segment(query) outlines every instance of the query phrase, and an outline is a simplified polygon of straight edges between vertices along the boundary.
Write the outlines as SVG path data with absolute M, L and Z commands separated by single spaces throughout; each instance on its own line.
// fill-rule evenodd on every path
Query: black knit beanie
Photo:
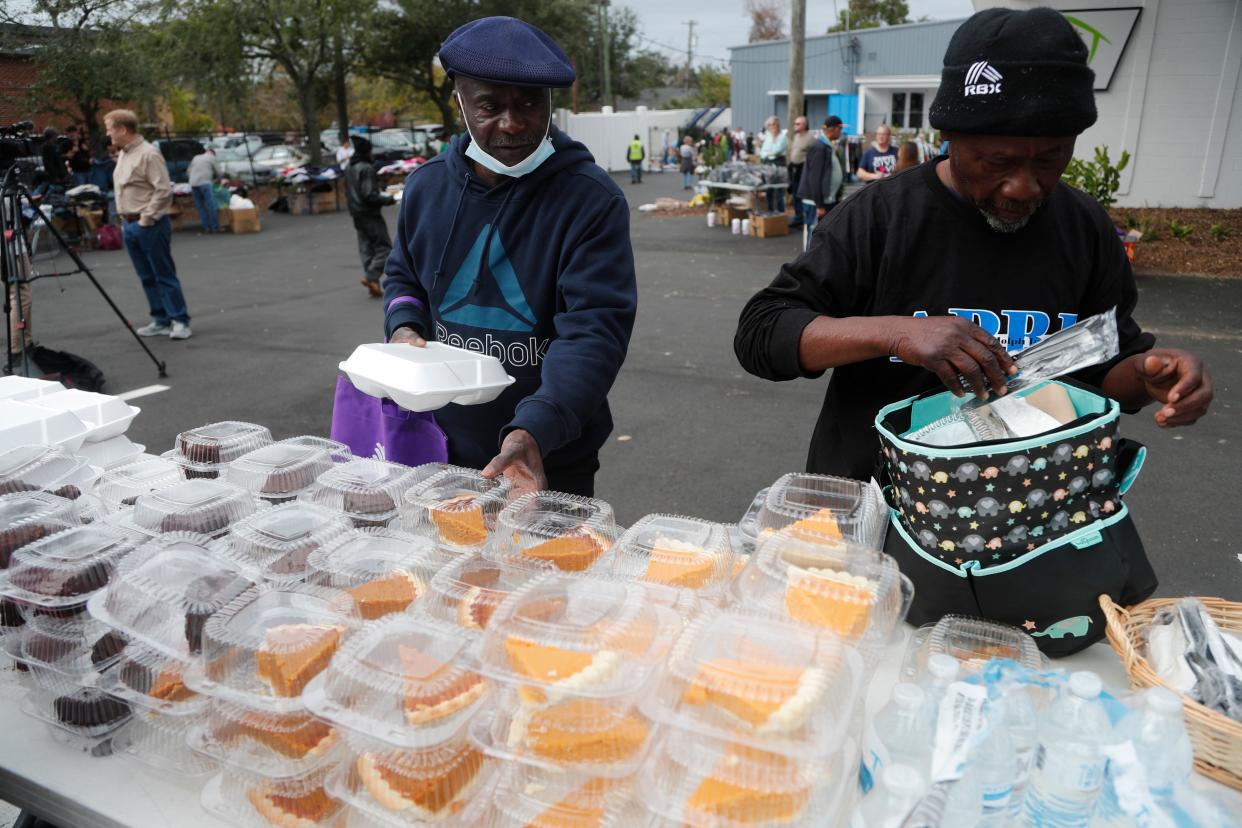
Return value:
M 1055 10 L 1040 7 L 1025 11 L 992 8 L 969 17 L 955 32 L 945 54 L 940 86 L 928 114 L 931 126 L 944 131 L 991 135 L 1034 136 L 1063 136 L 1080 134 L 1096 121 L 1097 113 L 1093 93 L 1094 73 L 1087 66 L 1088 48 L 1065 17 Z

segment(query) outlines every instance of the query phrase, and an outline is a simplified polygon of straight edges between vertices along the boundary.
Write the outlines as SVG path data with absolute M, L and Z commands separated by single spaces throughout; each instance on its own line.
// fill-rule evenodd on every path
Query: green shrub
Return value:
M 1172 236 L 1178 239 L 1189 239 L 1193 234 L 1193 227 L 1187 224 L 1182 224 L 1175 220 L 1171 220 L 1169 224 L 1169 229 Z
M 1116 202 L 1115 194 L 1120 185 L 1120 173 L 1128 164 L 1131 154 L 1123 150 L 1116 166 L 1111 162 L 1107 145 L 1095 147 L 1095 157 L 1093 161 L 1071 160 L 1063 175 L 1062 180 L 1094 197 L 1103 207 L 1107 208 Z
M 1230 230 L 1221 224 L 1214 224 L 1210 226 L 1209 231 L 1213 238 L 1219 241 L 1224 239 L 1230 236 Z

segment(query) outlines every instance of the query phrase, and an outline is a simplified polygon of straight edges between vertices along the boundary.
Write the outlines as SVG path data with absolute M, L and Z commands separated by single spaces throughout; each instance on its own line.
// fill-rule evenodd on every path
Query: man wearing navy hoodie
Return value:
M 551 125 L 551 89 L 571 86 L 575 76 L 568 57 L 546 33 L 518 19 L 492 16 L 471 22 L 454 31 L 441 45 L 440 62 L 453 81 L 468 134 L 454 137 L 448 150 L 412 172 L 404 190 L 394 248 L 385 268 L 385 332 L 390 340 L 422 347 L 430 339 L 496 356 L 517 381 L 492 403 L 469 406 L 449 405 L 434 414 L 447 436 L 450 462 L 509 477 L 519 493 L 544 488 L 584 495 L 593 495 L 598 452 L 614 426 L 606 397 L 626 355 L 637 303 L 628 206 L 620 190 L 585 147 Z

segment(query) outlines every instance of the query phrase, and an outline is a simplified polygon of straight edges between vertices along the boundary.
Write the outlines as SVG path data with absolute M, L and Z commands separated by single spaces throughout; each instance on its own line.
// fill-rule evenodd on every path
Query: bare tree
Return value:
M 754 43 L 782 39 L 786 36 L 784 28 L 785 4 L 782 0 L 746 0 L 745 9 L 751 20 L 751 27 L 749 35 L 749 42 Z

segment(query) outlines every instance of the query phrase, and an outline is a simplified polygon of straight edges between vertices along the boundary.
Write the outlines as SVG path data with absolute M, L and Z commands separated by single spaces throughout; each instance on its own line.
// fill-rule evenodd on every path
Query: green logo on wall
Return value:
M 1101 41 L 1111 44 L 1111 42 L 1102 32 L 1079 19 L 1069 15 L 1065 15 L 1066 19 L 1074 26 L 1086 34 L 1090 36 L 1090 46 L 1088 60 L 1088 64 L 1092 61 L 1096 54 L 1099 45 Z

